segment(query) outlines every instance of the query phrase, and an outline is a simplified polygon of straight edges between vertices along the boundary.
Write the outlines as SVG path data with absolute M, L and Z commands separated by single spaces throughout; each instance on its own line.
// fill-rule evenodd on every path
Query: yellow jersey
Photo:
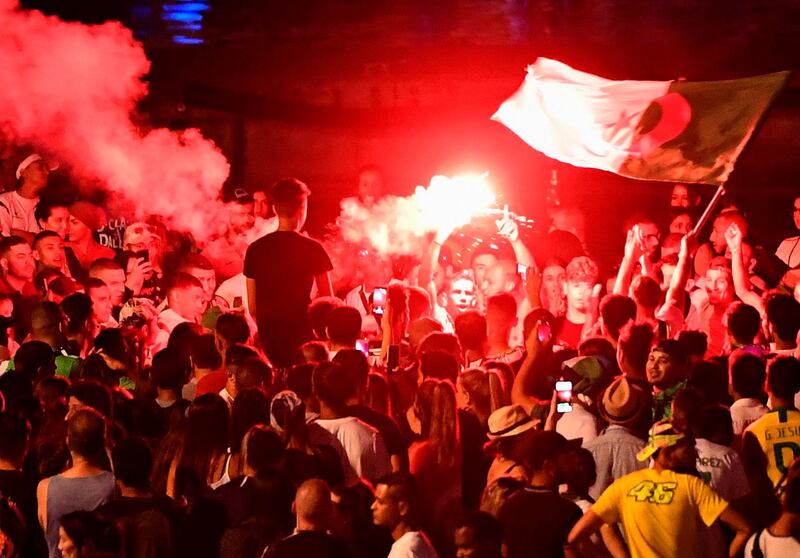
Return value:
M 607 523 L 621 522 L 632 558 L 684 558 L 707 546 L 710 532 L 706 527 L 712 525 L 729 504 L 697 477 L 668 470 L 643 469 L 620 478 L 605 490 L 591 509 Z
M 800 411 L 793 409 L 780 408 L 768 412 L 747 427 L 746 431 L 754 435 L 766 456 L 767 464 L 767 473 L 774 486 L 778 483 L 794 459 L 800 456 Z

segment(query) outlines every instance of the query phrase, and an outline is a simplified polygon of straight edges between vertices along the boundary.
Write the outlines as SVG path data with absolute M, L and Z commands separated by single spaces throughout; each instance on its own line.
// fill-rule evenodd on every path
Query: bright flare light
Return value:
M 451 178 L 439 175 L 433 177 L 428 188 L 418 186 L 415 191 L 414 200 L 420 209 L 420 220 L 426 231 L 435 231 L 445 227 L 452 230 L 467 224 L 478 214 L 494 203 L 495 196 L 487 180 L 488 172 L 478 175 L 458 175 Z
M 443 229 L 453 230 L 467 224 L 477 215 L 484 211 L 494 203 L 495 197 L 487 179 L 488 173 L 479 175 L 433 176 L 428 187 L 418 186 L 412 196 L 405 197 L 387 196 L 373 206 L 364 206 L 356 198 L 348 198 L 342 201 L 342 209 L 338 222 L 342 236 L 346 241 L 358 243 L 367 242 L 381 255 L 419 254 L 424 250 L 427 234 Z

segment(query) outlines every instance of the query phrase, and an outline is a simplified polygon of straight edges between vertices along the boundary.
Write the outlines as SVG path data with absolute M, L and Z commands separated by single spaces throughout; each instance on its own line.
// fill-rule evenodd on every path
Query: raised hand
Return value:
M 742 243 L 742 232 L 736 223 L 731 223 L 725 232 L 725 239 L 729 249 L 733 253 L 737 253 L 741 251 Z
M 503 218 L 495 221 L 499 234 L 513 243 L 519 239 L 519 228 L 517 222 L 510 217 L 507 203 L 504 207 Z
M 638 225 L 634 225 L 627 233 L 624 254 L 625 258 L 630 261 L 637 261 L 644 253 L 644 244 L 643 233 Z

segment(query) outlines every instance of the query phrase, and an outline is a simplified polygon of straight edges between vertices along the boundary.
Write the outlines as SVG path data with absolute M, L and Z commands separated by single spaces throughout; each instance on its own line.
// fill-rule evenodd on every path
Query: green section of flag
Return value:
M 708 82 L 694 82 L 676 81 L 671 84 L 668 92 L 682 95 L 691 107 L 691 118 L 683 132 L 656 148 L 638 156 L 628 156 L 619 169 L 619 174 L 638 179 L 712 184 L 719 185 L 724 183 L 732 171 L 736 161 L 770 105 L 787 80 L 789 71 L 742 79 Z M 639 140 L 657 130 L 662 119 L 672 117 L 657 103 L 651 103 L 638 123 L 637 134 Z

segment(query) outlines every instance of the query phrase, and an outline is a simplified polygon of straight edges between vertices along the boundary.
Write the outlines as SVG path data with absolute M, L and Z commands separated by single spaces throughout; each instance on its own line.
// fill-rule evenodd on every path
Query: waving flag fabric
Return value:
M 614 81 L 576 70 L 556 60 L 540 58 L 527 69 L 526 79 L 519 90 L 503 103 L 492 118 L 504 124 L 528 144 L 550 157 L 576 166 L 601 169 L 637 179 L 701 183 L 720 185 L 727 180 L 736 160 L 772 101 L 785 83 L 790 72 L 783 72 L 735 80 L 704 82 L 670 81 Z

